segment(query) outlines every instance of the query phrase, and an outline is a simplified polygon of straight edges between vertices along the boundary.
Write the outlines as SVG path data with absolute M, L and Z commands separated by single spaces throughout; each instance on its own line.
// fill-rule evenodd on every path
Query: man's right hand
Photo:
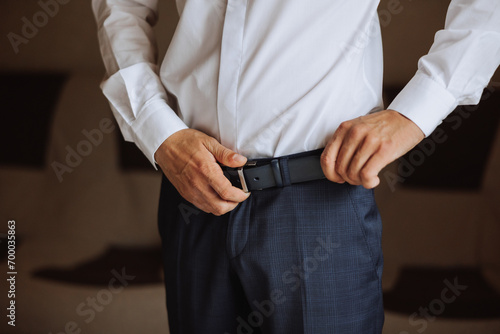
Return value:
M 247 199 L 249 195 L 238 188 L 234 187 L 224 175 L 222 170 L 217 162 L 229 167 L 240 167 L 246 163 L 246 158 L 223 146 L 214 138 L 194 129 L 184 129 L 173 134 L 165 140 L 155 153 L 155 159 L 165 175 L 184 198 L 203 211 L 217 215 L 222 215 L 232 210 L 241 202 Z

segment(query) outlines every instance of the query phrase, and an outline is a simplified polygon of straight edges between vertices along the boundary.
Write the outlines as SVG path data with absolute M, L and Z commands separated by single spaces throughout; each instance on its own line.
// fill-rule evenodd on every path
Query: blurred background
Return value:
M 104 71 L 98 48 L 95 23 L 88 0 L 58 0 L 59 7 L 48 10 L 39 1 L 1 0 L 0 5 L 0 95 L 1 99 L 0 160 L 0 314 L 0 333 L 168 333 L 156 216 L 161 174 L 153 169 L 133 144 L 124 143 L 99 87 Z M 404 157 L 384 170 L 376 194 L 384 224 L 385 271 L 383 283 L 386 307 L 385 333 L 500 333 L 500 134 L 498 130 L 500 114 L 500 75 L 497 71 L 478 106 L 461 106 L 425 141 Z M 443 27 L 448 0 L 383 0 L 379 6 L 385 52 L 385 97 L 388 103 L 414 74 L 418 58 L 427 52 L 437 30 Z M 178 20 L 174 1 L 160 1 L 160 21 L 156 28 L 161 60 Z M 9 269 L 7 235 L 15 225 L 16 249 L 14 267 Z M 8 325 L 9 302 L 15 300 L 15 327 Z M 7 280 L 15 270 L 15 298 L 7 296 L 11 286 Z

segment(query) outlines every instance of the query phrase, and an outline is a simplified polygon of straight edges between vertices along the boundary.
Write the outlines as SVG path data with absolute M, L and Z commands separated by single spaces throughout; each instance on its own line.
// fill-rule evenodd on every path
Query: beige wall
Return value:
M 42 171 L 3 168 L 0 172 L 0 202 L 5 212 L 21 222 L 19 232 L 26 241 L 20 249 L 24 287 L 18 303 L 27 309 L 25 319 L 34 321 L 19 324 L 59 332 L 65 322 L 75 318 L 75 307 L 88 296 L 95 296 L 96 290 L 80 288 L 75 289 L 30 279 L 31 271 L 45 265 L 69 265 L 96 256 L 109 244 L 150 244 L 157 241 L 156 212 L 159 175 L 152 173 L 124 173 L 117 167 L 116 136 L 111 136 L 62 184 L 58 183 L 50 167 Z M 396 280 L 398 271 L 404 264 L 445 266 L 456 265 L 480 266 L 488 280 L 500 291 L 500 205 L 500 134 L 498 132 L 482 192 L 417 191 L 403 188 L 392 191 L 384 181 L 375 191 L 384 222 L 384 245 L 385 261 L 384 288 L 390 288 Z M 82 138 L 81 129 L 93 129 L 103 117 L 112 117 L 107 104 L 98 88 L 98 81 L 104 71 L 98 49 L 95 24 L 89 0 L 69 0 L 26 45 L 21 45 L 15 54 L 6 36 L 9 32 L 20 33 L 23 16 L 31 19 L 40 9 L 37 0 L 0 0 L 0 70 L 51 70 L 75 72 L 64 90 L 55 114 L 47 161 L 62 161 L 69 143 L 73 148 Z M 435 31 L 443 26 L 448 0 L 401 0 L 396 9 L 385 0 L 381 4 L 385 61 L 385 83 L 391 85 L 404 85 L 416 71 L 417 61 L 430 47 Z M 139 327 L 147 326 L 165 329 L 163 289 L 147 290 L 128 290 L 87 328 L 93 332 L 113 332 L 119 325 L 131 332 L 160 332 Z M 160 54 L 164 53 L 176 22 L 175 0 L 161 0 L 161 21 L 158 26 Z M 401 333 L 403 329 L 412 330 L 407 318 L 389 314 L 384 333 Z M 439 319 L 425 333 L 458 333 L 439 329 Z M 45 308 L 29 302 L 34 299 L 43 301 Z M 464 327 L 464 321 L 456 326 Z

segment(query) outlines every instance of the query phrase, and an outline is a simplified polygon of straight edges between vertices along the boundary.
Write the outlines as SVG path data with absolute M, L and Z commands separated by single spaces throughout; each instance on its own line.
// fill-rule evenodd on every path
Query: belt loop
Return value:
M 277 187 L 283 187 L 283 183 L 281 175 L 279 160 L 277 159 L 273 159 L 270 163 L 274 176 L 274 177 L 276 184 Z
M 282 178 L 283 186 L 289 186 L 291 185 L 291 181 L 288 163 L 288 157 L 283 157 L 285 158 L 280 158 L 279 161 L 281 173 Z

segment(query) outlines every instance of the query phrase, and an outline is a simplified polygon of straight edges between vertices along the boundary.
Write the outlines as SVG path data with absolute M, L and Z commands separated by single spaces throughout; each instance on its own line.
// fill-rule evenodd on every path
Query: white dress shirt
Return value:
M 154 165 L 154 152 L 169 135 L 187 127 L 197 129 L 216 138 L 223 145 L 249 158 L 280 156 L 324 147 L 341 122 L 382 109 L 382 78 L 383 72 L 381 38 L 377 12 L 378 0 L 176 0 L 180 20 L 161 67 L 157 66 L 155 43 L 152 27 L 157 19 L 157 0 L 93 0 L 93 8 L 98 23 L 100 46 L 108 76 L 101 86 L 126 140 L 135 142 Z M 437 33 L 429 54 L 420 59 L 417 73 L 389 106 L 415 122 L 428 136 L 458 104 L 476 104 L 500 61 L 500 0 L 452 0 L 448 11 L 445 28 Z

